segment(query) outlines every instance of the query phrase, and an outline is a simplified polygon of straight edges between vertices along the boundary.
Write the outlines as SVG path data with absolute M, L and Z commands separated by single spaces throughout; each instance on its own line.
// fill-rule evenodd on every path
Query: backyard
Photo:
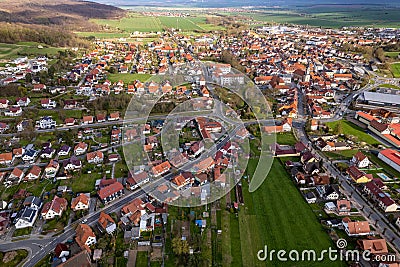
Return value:
M 334 134 L 338 134 L 342 133 L 348 136 L 352 136 L 353 137 L 355 141 L 364 142 L 370 145 L 375 146 L 380 144 L 380 142 L 378 141 L 370 135 L 365 132 L 362 128 L 348 121 L 344 120 L 340 120 L 340 121 L 329 122 L 325 124 L 330 128 L 330 133 Z M 338 133 L 338 128 L 340 128 L 340 129 Z

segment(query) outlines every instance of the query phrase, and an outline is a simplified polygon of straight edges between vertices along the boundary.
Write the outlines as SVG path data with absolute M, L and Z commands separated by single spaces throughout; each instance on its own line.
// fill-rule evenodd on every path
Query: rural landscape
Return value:
M 115 266 L 345 266 L 400 267 L 400 7 L 398 3 L 361 1 L 260 1 L 197 1 L 175 0 L 162 2 L 123 0 L 117 2 L 64 0 L 46 1 L 2 0 L 0 15 L 0 266 L 48 267 Z

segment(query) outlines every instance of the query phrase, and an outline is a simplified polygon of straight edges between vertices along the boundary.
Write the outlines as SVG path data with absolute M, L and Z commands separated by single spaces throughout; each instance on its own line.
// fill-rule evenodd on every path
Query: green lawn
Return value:
M 230 234 L 223 243 L 223 253 L 224 261 L 231 259 L 234 263 L 230 266 L 265 266 L 265 262 L 258 261 L 257 256 L 257 252 L 267 244 L 269 250 L 276 249 L 274 250 L 284 249 L 288 251 L 292 249 L 302 250 L 313 249 L 318 252 L 334 245 L 327 233 L 323 228 L 314 214 L 311 208 L 305 201 L 284 168 L 280 160 L 276 159 L 267 178 L 260 188 L 253 193 L 249 193 L 246 180 L 243 183 L 243 189 L 245 206 L 240 206 L 239 217 L 223 215 L 222 220 L 223 230 L 225 225 L 229 224 Z M 344 266 L 341 262 L 320 262 L 288 262 L 284 263 L 275 261 L 271 262 L 267 261 L 267 266 Z M 249 166 L 249 174 L 253 172 L 258 161 L 251 158 Z
M 398 56 L 400 53 L 400 52 L 385 52 L 385 56 L 392 58 L 396 58 L 394 59 L 398 58 Z
M 360 142 L 364 142 L 370 145 L 378 145 L 381 143 L 368 134 L 360 127 L 348 121 L 342 120 L 339 121 L 329 122 L 325 124 L 330 128 L 331 133 L 335 133 L 333 131 L 337 128 L 337 124 L 341 124 L 342 132 L 343 133 L 348 136 L 352 136 L 356 139 L 355 140 Z
M 137 253 L 136 262 L 136 266 L 139 267 L 147 267 L 148 265 L 148 255 L 146 251 L 138 251 Z
M 125 83 L 123 84 L 127 84 L 131 83 L 136 80 L 141 80 L 139 81 L 144 82 L 148 80 L 151 76 L 150 74 L 137 74 L 123 73 L 120 73 L 116 74 L 108 74 L 107 77 L 112 83 L 117 82 L 120 80 L 121 80 Z
M 400 63 L 395 63 L 391 65 L 391 70 L 392 72 L 394 77 L 396 78 L 400 78 Z
M 61 48 L 49 47 L 48 45 L 32 42 L 19 42 L 21 43 L 14 44 L 10 44 L 0 43 L 0 59 L 3 58 L 11 59 L 19 57 L 24 55 L 31 56 L 45 55 L 52 56 L 57 55 L 58 51 L 64 50 L 66 48 Z M 38 48 L 41 44 L 42 48 Z
M 74 32 L 80 37 L 89 37 L 94 36 L 95 38 L 104 39 L 124 38 L 128 38 L 130 36 L 129 33 L 109 32 Z
M 331 159 L 335 160 L 338 159 L 342 159 L 347 160 L 345 159 L 350 159 L 359 151 L 355 149 L 350 149 L 352 150 L 334 151 L 328 152 L 328 151 L 323 153 Z
M 378 87 L 388 88 L 395 89 L 400 89 L 400 87 L 395 85 L 389 84 L 383 84 Z
M 294 145 L 298 142 L 297 141 L 294 136 L 292 132 L 288 132 L 286 133 L 277 133 L 276 136 L 276 140 L 278 144 L 283 145 Z
M 59 185 L 64 185 L 71 186 L 72 191 L 76 193 L 79 192 L 91 192 L 95 190 L 95 182 L 97 179 L 101 179 L 103 177 L 100 173 L 99 175 L 97 170 L 92 171 L 92 173 L 88 174 L 89 173 L 75 174 L 73 178 L 66 180 L 62 180 Z

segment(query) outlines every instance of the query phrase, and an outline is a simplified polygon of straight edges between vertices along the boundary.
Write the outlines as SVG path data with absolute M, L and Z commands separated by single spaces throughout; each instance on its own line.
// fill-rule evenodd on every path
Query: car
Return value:
M 81 222 L 84 223 L 88 222 L 87 221 L 87 219 L 85 219 Z

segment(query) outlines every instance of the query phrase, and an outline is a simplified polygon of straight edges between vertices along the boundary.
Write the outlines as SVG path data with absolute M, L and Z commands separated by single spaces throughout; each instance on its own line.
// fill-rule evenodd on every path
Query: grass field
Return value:
M 331 129 L 329 130 L 333 131 L 334 130 L 337 124 L 341 124 L 342 130 L 343 133 L 349 136 L 353 136 L 356 140 L 360 142 L 364 142 L 370 145 L 379 145 L 380 143 L 370 135 L 366 133 L 363 129 L 352 123 L 344 120 L 340 120 L 340 121 L 329 122 L 325 124 Z
M 391 70 L 392 72 L 394 77 L 396 78 L 400 78 L 400 63 L 395 63 L 391 65 Z
M 151 76 L 150 74 L 137 74 L 123 73 L 119 73 L 117 74 L 108 74 L 107 77 L 112 83 L 117 82 L 120 80 L 121 80 L 126 84 L 132 83 L 132 82 L 136 80 L 141 80 L 139 81 L 144 82 L 148 80 Z
M 245 205 L 240 207 L 238 218 L 226 211 L 222 211 L 222 244 L 223 266 L 339 266 L 345 266 L 338 262 L 280 262 L 274 261 L 262 262 L 257 260 L 257 252 L 267 245 L 269 250 L 274 250 L 284 249 L 288 251 L 292 249 L 302 250 L 313 249 L 320 251 L 334 245 L 314 214 L 311 208 L 305 201 L 289 177 L 280 160 L 276 159 L 267 178 L 260 188 L 252 194 L 248 192 L 247 182 L 243 182 L 243 192 Z M 258 160 L 251 159 L 248 170 L 249 174 L 253 173 Z M 224 229 L 229 229 L 225 234 Z
M 400 89 L 400 87 L 395 85 L 389 84 L 383 84 L 378 87 L 388 88 L 395 89 Z
M 400 53 L 400 52 L 385 52 L 385 56 L 392 58 L 397 59 Z
M 289 133 L 277 133 L 276 136 L 276 140 L 278 144 L 283 145 L 294 145 L 298 142 L 297 141 L 294 136 L 292 132 L 287 132 Z
M 136 262 L 136 266 L 141 267 L 149 266 L 148 265 L 148 255 L 146 251 L 138 251 L 137 253 Z
M 0 43 L 0 59 L 5 58 L 9 59 L 13 59 L 24 55 L 31 56 L 46 55 L 51 56 L 56 55 L 59 51 L 64 50 L 64 48 L 60 48 L 50 47 L 46 45 L 33 42 L 21 42 L 17 44 L 10 44 Z M 43 48 L 37 48 L 40 44 Z
M 122 38 L 127 38 L 130 36 L 129 33 L 110 32 L 76 32 L 74 33 L 81 37 L 88 37 L 93 36 L 96 38 L 103 39 Z

